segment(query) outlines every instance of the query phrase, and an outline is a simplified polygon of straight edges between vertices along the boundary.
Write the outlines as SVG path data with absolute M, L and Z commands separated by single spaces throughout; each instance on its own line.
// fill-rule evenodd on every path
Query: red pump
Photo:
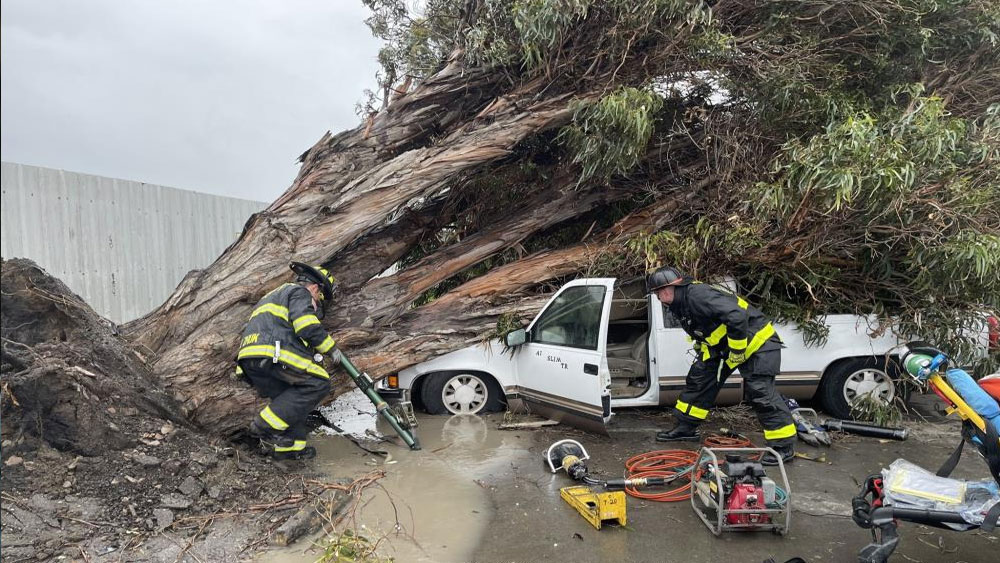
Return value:
M 763 512 L 766 508 L 763 502 L 763 489 L 755 483 L 738 483 L 733 485 L 732 493 L 727 498 L 727 508 L 731 510 L 761 510 L 762 512 L 731 512 L 726 514 L 727 523 L 745 525 L 768 524 L 772 521 L 768 512 Z

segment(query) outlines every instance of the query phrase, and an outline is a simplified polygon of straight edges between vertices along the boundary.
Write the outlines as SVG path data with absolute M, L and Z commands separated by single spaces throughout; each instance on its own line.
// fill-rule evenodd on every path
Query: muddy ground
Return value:
M 197 546 L 201 561 L 234 561 L 249 558 L 289 514 L 324 490 L 322 484 L 308 481 L 316 475 L 310 466 L 294 461 L 281 466 L 256 453 L 253 448 L 210 436 L 187 425 L 176 400 L 150 376 L 146 358 L 125 341 L 112 323 L 95 314 L 80 298 L 29 260 L 7 260 L 2 263 L 2 364 L 0 380 L 2 395 L 2 465 L 0 469 L 0 522 L 2 538 L 0 557 L 5 562 L 54 559 L 90 561 L 178 561 Z
M 653 433 L 671 421 L 662 411 L 625 410 L 614 418 L 611 437 L 602 437 L 559 426 L 533 430 L 497 430 L 505 415 L 441 417 L 421 416 L 418 433 L 426 448 L 414 453 L 399 447 L 386 447 L 392 453 L 388 463 L 359 450 L 341 437 L 319 438 L 321 454 L 315 466 L 330 479 L 377 466 L 386 472 L 378 488 L 367 489 L 349 523 L 379 546 L 378 554 L 400 561 L 501 563 L 547 561 L 606 561 L 761 562 L 772 556 L 780 563 L 796 555 L 810 562 L 853 562 L 870 535 L 850 521 L 850 501 L 858 489 L 856 482 L 901 457 L 935 470 L 951 452 L 957 440 L 959 424 L 933 413 L 931 396 L 914 400 L 928 422 L 915 415 L 903 423 L 913 432 L 906 442 L 885 442 L 870 438 L 840 436 L 832 448 L 819 449 L 800 444 L 799 451 L 813 455 L 825 453 L 826 463 L 798 459 L 787 468 L 792 490 L 791 531 L 785 538 L 767 533 L 730 533 L 716 538 L 693 513 L 689 502 L 659 503 L 627 498 L 627 527 L 609 526 L 597 531 L 559 497 L 559 488 L 574 484 L 563 473 L 552 475 L 543 464 L 543 453 L 551 442 L 565 438 L 579 439 L 589 451 L 591 472 L 620 477 L 626 459 L 638 453 L 668 447 L 653 440 Z M 901 528 L 902 542 L 892 562 L 995 562 L 1000 551 L 1000 536 L 977 532 L 957 533 L 905 523 Z M 320 551 L 303 543 L 290 549 L 270 550 L 257 558 L 266 563 L 303 563 L 315 560 Z M 958 478 L 989 478 L 984 462 L 968 451 L 954 473 Z M 709 428 L 733 424 L 731 420 L 711 422 Z M 749 437 L 760 442 L 761 433 L 749 430 Z M 691 445 L 670 446 L 691 449 Z
M 869 535 L 850 520 L 851 498 L 859 491 L 856 483 L 900 457 L 935 471 L 951 452 L 957 441 L 959 425 L 952 421 L 906 422 L 913 432 L 906 442 L 888 442 L 852 436 L 839 439 L 832 448 L 814 448 L 800 444 L 798 450 L 812 455 L 826 452 L 826 464 L 798 459 L 787 468 L 792 491 L 791 531 L 785 538 L 767 533 L 727 533 L 717 539 L 695 515 L 689 502 L 660 503 L 628 498 L 628 527 L 595 530 L 560 500 L 557 489 L 569 484 L 564 476 L 550 476 L 543 470 L 539 459 L 546 445 L 565 436 L 583 441 L 591 456 L 590 469 L 609 475 L 620 475 L 626 458 L 638 453 L 665 447 L 652 439 L 656 429 L 663 426 L 666 418 L 658 412 L 638 412 L 618 417 L 609 439 L 555 429 L 536 431 L 528 461 L 516 471 L 495 476 L 489 489 L 496 512 L 471 560 L 485 563 L 541 560 L 606 561 L 761 562 L 772 556 L 778 563 L 797 555 L 807 561 L 854 562 L 858 550 L 869 542 Z M 984 563 L 1000 561 L 1000 535 L 980 532 L 955 533 L 910 524 L 901 525 L 902 544 L 891 561 Z M 984 461 L 968 451 L 953 476 L 978 479 L 990 478 Z M 748 436 L 761 444 L 762 434 L 754 432 Z

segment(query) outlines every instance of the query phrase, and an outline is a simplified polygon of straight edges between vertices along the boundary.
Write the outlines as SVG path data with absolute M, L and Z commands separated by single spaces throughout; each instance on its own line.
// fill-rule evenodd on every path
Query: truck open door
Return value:
M 531 411 L 582 429 L 607 434 L 606 423 L 611 415 L 609 386 L 610 380 L 605 354 L 612 293 L 615 279 L 578 279 L 565 285 L 549 302 L 524 332 L 517 331 L 508 336 L 508 344 L 517 345 L 514 355 L 515 371 L 518 384 L 518 395 Z

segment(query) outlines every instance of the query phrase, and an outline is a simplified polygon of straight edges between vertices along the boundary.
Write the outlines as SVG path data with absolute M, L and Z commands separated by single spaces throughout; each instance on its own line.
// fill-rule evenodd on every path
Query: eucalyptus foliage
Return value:
M 647 145 L 653 132 L 655 115 L 663 105 L 663 99 L 652 91 L 624 87 L 602 98 L 593 105 L 580 105 L 574 115 L 573 123 L 562 130 L 559 137 L 567 146 L 574 162 L 581 165 L 581 181 L 597 176 L 606 179 L 614 174 L 625 174 L 637 164 L 645 155 Z
M 919 334 L 966 353 L 972 346 L 966 337 L 1000 307 L 1000 55 L 1000 4 L 986 0 L 873 0 L 850 2 L 819 0 L 698 1 L 694 0 L 427 0 L 418 11 L 407 10 L 401 0 L 363 0 L 373 8 L 372 30 L 387 42 L 382 57 L 386 85 L 407 76 L 420 81 L 454 56 L 504 77 L 493 97 L 531 91 L 532 100 L 564 98 L 574 111 L 572 121 L 556 133 L 547 130 L 516 152 L 504 167 L 528 171 L 504 175 L 523 193 L 568 169 L 581 190 L 606 186 L 620 195 L 603 215 L 619 217 L 659 200 L 674 198 L 684 203 L 671 208 L 662 228 L 607 247 L 614 256 L 580 269 L 631 277 L 668 262 L 704 278 L 732 276 L 771 314 L 800 322 L 816 342 L 826 335 L 821 315 L 848 312 L 871 315 L 873 332 L 892 327 L 904 336 Z M 525 241 L 527 249 L 556 248 L 571 244 L 583 229 L 588 237 L 601 214 L 588 214 Z M 490 208 L 491 178 L 487 175 L 457 182 L 474 208 Z M 456 214 L 451 229 L 474 233 L 477 219 Z M 518 259 L 510 254 L 477 268 L 476 273 Z

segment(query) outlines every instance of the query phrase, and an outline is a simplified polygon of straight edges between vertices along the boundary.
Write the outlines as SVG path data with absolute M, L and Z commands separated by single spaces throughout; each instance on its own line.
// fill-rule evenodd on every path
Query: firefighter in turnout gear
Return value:
M 657 441 L 698 440 L 697 426 L 706 419 L 718 393 L 729 376 L 738 368 L 743 379 L 744 396 L 756 413 L 763 427 L 768 447 L 775 449 L 786 462 L 794 458 L 795 425 L 785 402 L 775 390 L 775 377 L 779 373 L 781 342 L 770 321 L 756 308 L 724 287 L 697 282 L 674 268 L 665 267 L 657 270 L 648 277 L 647 286 L 678 320 L 685 331 L 694 341 L 696 359 L 689 370 L 684 390 L 676 402 L 673 413 L 678 422 L 674 429 L 656 434 Z M 774 457 L 766 454 L 761 463 L 776 465 Z
M 272 449 L 271 455 L 277 459 L 307 459 L 315 456 L 315 449 L 306 445 L 309 430 L 305 422 L 308 415 L 330 391 L 330 376 L 322 365 L 325 354 L 333 366 L 339 364 L 342 357 L 333 340 L 320 323 L 326 303 L 332 299 L 335 280 L 326 269 L 293 261 L 290 266 L 297 276 L 296 283 L 286 283 L 266 294 L 254 308 L 243 334 L 237 358 L 237 373 L 245 376 L 260 395 L 270 399 L 270 404 L 256 415 L 249 428 L 250 434 Z

